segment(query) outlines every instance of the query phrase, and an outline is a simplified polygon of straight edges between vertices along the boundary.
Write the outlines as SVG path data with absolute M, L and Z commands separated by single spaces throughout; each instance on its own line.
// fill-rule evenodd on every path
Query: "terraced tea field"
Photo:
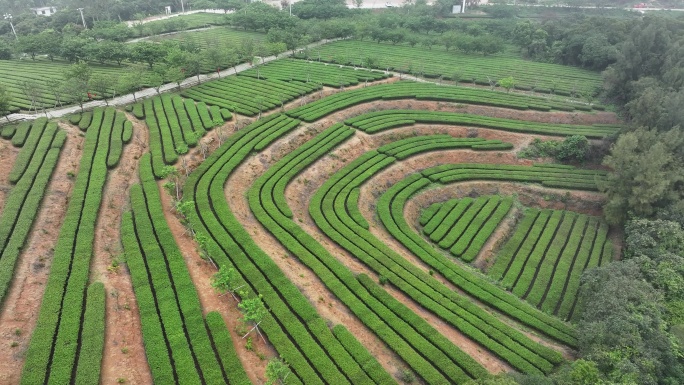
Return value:
M 430 49 L 355 40 L 343 40 L 324 45 L 309 52 L 308 56 L 315 60 L 358 66 L 363 66 L 370 57 L 375 67 L 404 72 L 435 79 L 441 77 L 466 83 L 474 83 L 488 86 L 491 80 L 495 82 L 511 75 L 517 82 L 516 88 L 523 90 L 533 90 L 540 93 L 553 93 L 566 96 L 577 94 L 593 93 L 601 84 L 601 75 L 597 73 L 572 67 L 523 60 L 506 55 L 486 56 L 445 51 L 440 48 Z M 298 57 L 304 58 L 306 54 L 302 53 Z
M 615 115 L 595 106 L 526 95 L 401 80 L 383 73 L 287 58 L 172 94 L 163 94 L 120 109 L 100 108 L 50 123 L 45 119 L 2 128 L 0 136 L 11 166 L 0 178 L 2 211 L 0 215 L 0 293 L 5 304 L 0 313 L 0 331 L 16 340 L 16 345 L 0 352 L 0 382 L 28 384 L 168 383 L 189 384 L 263 384 L 278 361 L 286 364 L 277 378 L 284 384 L 399 384 L 409 374 L 425 384 L 458 384 L 506 371 L 540 375 L 552 373 L 570 358 L 579 341 L 572 321 L 581 271 L 613 259 L 612 232 L 586 202 L 602 202 L 596 186 L 606 171 L 519 160 L 515 153 L 533 139 L 581 134 L 597 141 L 621 129 Z M 54 219 L 55 236 L 31 228 L 53 174 L 68 174 L 68 202 L 62 216 Z M 23 247 L 29 238 L 55 248 L 43 258 L 43 273 Z M 66 142 L 68 167 L 54 170 Z M 548 196 L 564 196 L 564 207 L 549 207 Z M 470 265 L 485 260 L 485 248 L 492 257 L 484 272 Z

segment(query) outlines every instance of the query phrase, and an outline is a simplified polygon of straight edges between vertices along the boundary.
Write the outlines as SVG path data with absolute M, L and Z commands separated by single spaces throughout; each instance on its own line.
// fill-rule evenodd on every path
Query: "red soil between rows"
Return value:
M 78 173 L 80 159 L 82 152 L 83 138 L 77 128 L 60 123 L 60 128 L 67 132 L 67 140 L 62 148 L 58 162 L 54 171 L 25 247 L 16 264 L 14 276 L 4 303 L 0 311 L 0 340 L 4 348 L 0 350 L 0 384 L 18 384 L 24 364 L 24 356 L 39 314 L 42 298 L 49 273 L 54 249 L 66 211 L 75 179 L 68 176 L 68 172 Z M 8 173 L 11 167 L 3 167 L 2 176 L 6 169 Z M 3 145 L 9 142 L 2 141 Z
M 18 341 L 19 347 L 0 350 L 0 382 L 18 383 L 25 351 L 38 314 L 42 292 L 49 270 L 50 259 L 45 257 L 54 247 L 65 212 L 73 181 L 66 177 L 66 171 L 77 172 L 83 139 L 73 127 L 68 126 L 69 139 L 65 145 L 29 241 L 28 252 L 20 258 L 7 302 L 15 306 L 5 305 L 0 314 L 0 340 L 4 336 L 7 341 Z M 120 209 L 125 202 L 123 193 L 117 194 L 116 186 L 129 186 L 132 181 L 126 179 L 136 175 L 137 166 L 136 153 L 143 151 L 145 140 L 137 145 L 129 145 L 124 149 L 122 164 L 133 163 L 113 170 L 105 191 L 102 207 L 113 205 L 117 208 L 104 213 L 98 221 L 96 248 L 92 277 L 104 280 L 107 288 L 107 327 L 102 381 L 106 384 L 125 378 L 128 383 L 149 383 L 150 374 L 144 354 L 139 328 L 139 319 L 129 277 L 123 266 L 117 270 L 108 270 L 115 250 L 120 250 L 120 244 L 116 243 L 119 224 Z M 549 113 L 511 110 L 488 107 L 408 100 L 400 101 L 366 103 L 329 116 L 326 121 L 342 120 L 344 114 L 356 115 L 361 111 L 389 108 L 412 108 L 446 110 L 502 117 L 521 118 L 537 121 L 589 124 L 594 123 L 616 123 L 617 119 L 613 113 Z M 188 265 L 205 311 L 220 310 L 236 341 L 237 319 L 240 315 L 228 298 L 217 296 L 208 285 L 214 267 L 199 258 L 194 245 L 172 213 L 170 199 L 164 197 L 165 214 Z M 254 352 L 247 351 L 240 343 L 235 343 L 238 353 L 252 380 L 261 381 L 266 362 L 258 358 Z M 3 140 L 0 146 L 0 159 L 13 159 L 19 151 Z M 4 204 L 4 198 L 7 191 L 4 182 L 10 168 L 0 172 L 0 204 Z M 340 91 L 328 88 L 305 97 L 307 102 Z M 269 345 L 262 345 L 255 339 L 257 350 L 269 356 L 275 354 Z M 146 134 L 145 125 L 128 115 L 139 133 Z M 338 308 L 344 307 L 329 304 L 336 300 L 331 297 L 316 307 Z M 211 148 L 217 145 L 216 135 L 210 134 L 204 138 Z M 190 156 L 196 162 L 202 160 L 198 150 L 194 150 Z M 286 108 L 298 106 L 301 102 L 295 101 L 288 104 Z M 240 127 L 253 119 L 241 118 Z M 15 329 L 21 329 L 21 335 L 15 335 Z M 391 82 L 399 79 L 392 78 L 382 82 Z M 523 146 L 523 140 L 515 146 Z M 497 139 L 508 140 L 499 135 Z M 360 85 L 346 89 L 364 87 Z M 306 218 L 309 210 L 304 210 Z M 388 368 L 389 364 L 381 361 Z

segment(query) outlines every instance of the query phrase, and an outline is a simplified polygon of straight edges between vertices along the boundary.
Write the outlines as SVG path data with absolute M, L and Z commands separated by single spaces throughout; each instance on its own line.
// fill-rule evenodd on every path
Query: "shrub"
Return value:
M 589 149 L 589 143 L 586 137 L 582 135 L 574 135 L 566 138 L 558 147 L 556 157 L 559 161 L 566 162 L 581 162 L 585 159 Z

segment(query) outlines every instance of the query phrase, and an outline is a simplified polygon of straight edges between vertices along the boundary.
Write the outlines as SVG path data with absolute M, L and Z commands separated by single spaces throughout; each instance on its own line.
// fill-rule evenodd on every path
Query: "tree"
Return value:
M 120 76 L 117 84 L 115 88 L 119 94 L 123 94 L 127 92 L 131 91 L 134 98 L 134 102 L 137 102 L 136 92 L 140 90 L 142 84 L 143 78 L 143 71 L 138 68 L 132 68 L 127 71 L 126 75 Z
M 479 36 L 473 39 L 474 50 L 481 53 L 485 56 L 495 54 L 503 51 L 505 46 L 502 40 L 492 35 L 485 35 Z
M 42 48 L 39 38 L 35 35 L 29 35 L 27 36 L 21 36 L 17 41 L 17 49 L 21 52 L 28 54 L 33 60 L 35 60 L 35 56 L 41 52 Z
M 344 0 L 302 0 L 304 1 L 297 2 L 292 5 L 292 13 L 302 19 L 312 19 L 312 18 L 325 20 L 333 18 L 345 17 L 350 12 Z
M 445 47 L 446 51 L 449 51 L 450 48 L 455 46 L 456 41 L 458 41 L 459 37 L 459 35 L 454 31 L 448 31 L 450 32 L 446 32 L 441 36 L 440 40 L 441 42 Z
M 160 94 L 160 90 L 161 88 L 164 84 L 164 78 L 162 73 L 159 73 L 162 71 L 154 71 L 150 73 L 149 73 L 147 77 L 147 83 L 156 90 L 157 94 Z
M 268 363 L 266 369 L 266 379 L 267 377 L 266 385 L 274 385 L 278 383 L 283 384 L 286 379 L 291 372 L 287 363 L 278 358 L 272 358 Z
M 11 95 L 4 84 L 0 84 L 0 115 L 5 115 L 8 122 L 10 121 L 8 115 L 10 111 L 12 99 Z
M 83 113 L 84 98 L 87 94 L 87 88 L 85 88 L 83 83 L 78 82 L 74 81 L 66 81 L 64 85 L 64 92 L 69 98 L 71 100 L 77 103 L 80 107 Z
M 677 350 L 667 332 L 667 326 L 663 319 L 663 297 L 644 277 L 636 260 L 628 260 L 614 263 L 587 271 L 583 276 L 579 296 L 579 306 L 583 309 L 578 326 L 578 344 L 581 358 L 596 362 L 598 368 L 612 383 L 619 382 L 650 385 L 663 384 L 678 384 L 684 382 L 684 371 L 677 357 Z
M 203 53 L 204 57 L 216 71 L 220 78 L 220 71 L 221 67 L 223 67 L 226 56 L 226 49 L 216 44 L 211 44 Z
M 74 82 L 78 83 L 86 90 L 88 89 L 89 83 L 92 76 L 92 70 L 88 64 L 83 61 L 78 61 L 80 62 L 71 65 L 66 69 L 64 73 L 64 77 L 67 82 Z
M 28 107 L 30 112 L 32 108 L 36 111 L 38 111 L 38 101 L 42 94 L 42 90 L 40 86 L 36 81 L 32 80 L 25 80 L 20 83 L 20 87 L 23 93 L 27 99 L 31 101 L 31 105 Z
M 684 145 L 684 133 L 681 128 L 677 127 L 661 134 L 653 130 L 639 129 L 621 135 L 611 149 L 610 155 L 606 156 L 602 163 L 615 171 L 608 174 L 606 181 L 599 183 L 599 188 L 607 194 L 608 201 L 604 208 L 606 218 L 612 223 L 623 223 L 630 213 L 637 216 L 649 216 L 654 214 L 658 208 L 663 208 L 681 201 L 684 197 L 682 186 L 684 182 L 684 170 L 681 166 L 684 162 L 684 156 L 679 149 Z
M 511 89 L 515 87 L 516 83 L 516 81 L 512 76 L 508 76 L 508 77 L 497 80 L 499 85 L 507 90 L 509 93 Z
M 143 36 L 144 34 L 145 25 L 143 21 L 144 21 L 145 16 L 143 13 L 139 13 L 134 16 L 135 20 L 133 24 L 133 26 L 136 30 L 138 32 L 138 36 Z
M 223 266 L 211 277 L 211 285 L 218 293 L 229 293 L 238 301 L 234 293 L 245 285 L 239 285 L 240 281 L 239 273 L 233 268 Z M 206 254 L 206 248 L 200 245 L 200 249 Z
M 62 35 L 52 29 L 48 29 L 43 31 L 36 36 L 37 42 L 40 48 L 40 53 L 47 55 L 50 60 L 53 61 L 55 57 L 60 55 L 60 49 L 62 41 Z
M 253 297 L 248 299 L 244 299 L 238 304 L 238 308 L 243 312 L 243 321 L 246 323 L 253 323 L 255 326 L 242 337 L 243 338 L 250 334 L 252 330 L 256 330 L 260 334 L 258 327 L 261 322 L 262 322 L 264 317 L 268 314 L 268 310 L 265 307 L 262 301 L 262 296 L 260 295 L 257 297 Z
M 114 88 L 116 84 L 116 79 L 109 75 L 101 74 L 97 74 L 92 77 L 91 84 L 91 89 L 101 96 L 108 106 L 107 96 L 110 90 Z
M 282 42 L 276 42 L 274 43 L 270 43 L 267 45 L 269 54 L 276 57 L 276 60 L 279 54 L 284 52 L 288 49 L 287 48 L 286 44 Z
M 9 42 L 4 39 L 0 39 L 0 60 L 8 60 L 12 59 L 13 47 Z
M 580 162 L 584 161 L 589 150 L 589 143 L 587 138 L 582 135 L 573 135 L 564 139 L 558 146 L 556 156 L 555 154 L 556 159 L 562 162 Z
M 611 64 L 614 63 L 617 58 L 617 50 L 608 40 L 606 36 L 602 35 L 593 35 L 586 39 L 582 48 L 582 52 L 579 56 L 583 66 L 595 70 L 603 70 Z
M 60 46 L 59 55 L 63 58 L 72 63 L 85 60 L 88 58 L 88 53 L 86 49 L 91 40 L 78 37 L 64 37 Z
M 144 63 L 148 64 L 149 68 L 152 69 L 154 64 L 163 60 L 167 55 L 167 51 L 164 46 L 155 43 L 143 42 L 132 44 L 130 51 L 131 60 L 135 62 Z
M 188 75 L 197 77 L 198 83 L 200 83 L 200 76 L 202 72 L 202 65 L 201 56 L 197 55 L 193 55 L 187 60 L 185 69 Z

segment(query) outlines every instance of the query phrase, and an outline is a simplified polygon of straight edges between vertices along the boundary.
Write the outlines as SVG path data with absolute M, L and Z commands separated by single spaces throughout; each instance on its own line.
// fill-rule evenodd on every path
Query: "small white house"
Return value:
M 55 13 L 57 11 L 56 7 L 40 7 L 38 8 L 31 8 L 31 11 L 37 15 L 42 16 L 50 16 Z

